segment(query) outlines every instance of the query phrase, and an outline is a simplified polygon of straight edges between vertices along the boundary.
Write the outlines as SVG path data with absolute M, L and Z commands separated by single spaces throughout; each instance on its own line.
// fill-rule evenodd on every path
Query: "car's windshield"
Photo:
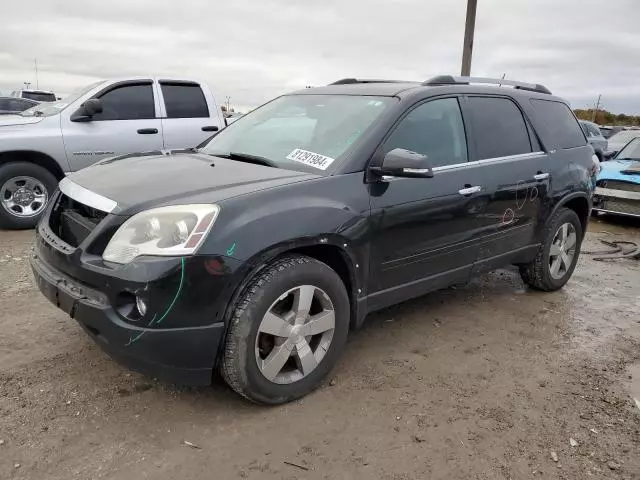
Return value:
M 56 102 L 45 103 L 39 104 L 20 113 L 23 116 L 49 116 L 58 114 L 63 110 L 71 103 L 72 103 L 82 96 L 102 83 L 104 81 L 100 81 L 76 90 L 61 100 Z
M 609 138 L 610 142 L 618 144 L 624 144 L 632 139 L 640 136 L 640 130 L 629 130 L 623 131 L 617 133 Z
M 619 153 L 615 159 L 622 160 L 640 160 L 640 138 L 636 137 L 636 138 L 629 142 Z
M 394 100 L 387 97 L 333 95 L 304 95 L 283 96 L 240 118 L 214 136 L 200 151 L 207 154 L 231 157 L 243 155 L 249 155 L 265 159 L 275 166 L 290 169 L 326 174 L 336 166 L 352 144 L 369 128 L 380 115 Z

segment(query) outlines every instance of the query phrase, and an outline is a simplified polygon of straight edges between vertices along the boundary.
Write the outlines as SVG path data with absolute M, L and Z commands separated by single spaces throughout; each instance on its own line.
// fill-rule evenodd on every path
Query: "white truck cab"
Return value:
M 97 82 L 71 94 L 61 101 L 40 104 L 17 115 L 5 115 L 0 118 L 0 228 L 30 228 L 35 226 L 58 182 L 67 173 L 81 169 L 105 158 L 130 153 L 195 147 L 225 125 L 221 109 L 209 87 L 203 82 L 172 77 L 137 77 Z

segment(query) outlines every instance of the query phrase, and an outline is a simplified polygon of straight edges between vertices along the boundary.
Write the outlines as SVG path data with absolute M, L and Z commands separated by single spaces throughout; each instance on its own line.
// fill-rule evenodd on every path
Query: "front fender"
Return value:
M 67 158 L 58 116 L 47 117 L 36 123 L 14 126 L 0 127 L 0 154 L 6 154 L 7 156 L 13 152 L 33 152 L 47 156 L 56 161 L 62 171 L 66 172 L 70 171 L 70 166 Z
M 202 253 L 226 255 L 245 262 L 261 252 L 283 245 L 314 243 L 334 242 L 338 244 L 347 244 L 349 249 L 356 250 L 368 242 L 369 196 L 361 174 L 349 174 L 287 185 L 233 198 L 220 202 L 221 211 L 211 232 L 200 250 Z
M 198 253 L 227 256 L 243 262 L 236 292 L 263 266 L 276 257 L 290 251 L 308 252 L 317 247 L 330 247 L 340 253 L 349 271 L 352 298 L 366 295 L 369 261 L 370 211 L 368 191 L 360 173 L 321 178 L 317 180 L 275 188 L 226 200 L 220 203 L 221 211 L 211 232 Z

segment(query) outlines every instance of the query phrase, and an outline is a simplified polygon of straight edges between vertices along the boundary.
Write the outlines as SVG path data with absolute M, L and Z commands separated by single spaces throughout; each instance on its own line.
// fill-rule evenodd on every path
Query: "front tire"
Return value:
M 53 194 L 58 183 L 54 175 L 41 166 L 27 162 L 13 162 L 0 165 L 0 228 L 9 229 L 27 229 L 35 227 L 43 213 L 49 200 Z
M 340 277 L 329 266 L 312 258 L 301 255 L 287 255 L 276 260 L 267 266 L 253 279 L 240 296 L 234 309 L 226 338 L 221 367 L 222 376 L 230 387 L 241 395 L 254 402 L 268 404 L 281 404 L 297 399 L 313 391 L 334 366 L 344 349 L 349 329 L 350 305 L 346 289 Z
M 563 287 L 571 276 L 576 266 L 583 237 L 582 225 L 578 216 L 574 211 L 566 208 L 560 208 L 549 221 L 544 234 L 543 242 L 535 258 L 531 263 L 520 266 L 520 274 L 524 282 L 532 288 L 543 291 L 554 291 Z

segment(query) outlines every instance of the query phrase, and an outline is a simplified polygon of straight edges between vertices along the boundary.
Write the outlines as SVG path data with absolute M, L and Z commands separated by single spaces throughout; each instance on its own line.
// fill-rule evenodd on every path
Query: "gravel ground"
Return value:
M 46 301 L 35 289 L 27 263 L 33 232 L 0 232 L 0 479 L 263 479 L 460 479 L 595 478 L 640 479 L 640 408 L 634 404 L 633 395 L 640 400 L 640 261 L 597 262 L 584 254 L 571 281 L 562 291 L 544 294 L 525 289 L 515 270 L 501 270 L 480 278 L 464 287 L 437 292 L 370 316 L 364 329 L 351 336 L 347 351 L 328 382 L 308 398 L 285 406 L 266 408 L 248 404 L 220 384 L 214 388 L 188 389 L 165 385 L 123 369 L 98 349 L 74 322 Z M 600 249 L 598 238 L 640 239 L 640 222 L 592 222 L 584 249 Z

